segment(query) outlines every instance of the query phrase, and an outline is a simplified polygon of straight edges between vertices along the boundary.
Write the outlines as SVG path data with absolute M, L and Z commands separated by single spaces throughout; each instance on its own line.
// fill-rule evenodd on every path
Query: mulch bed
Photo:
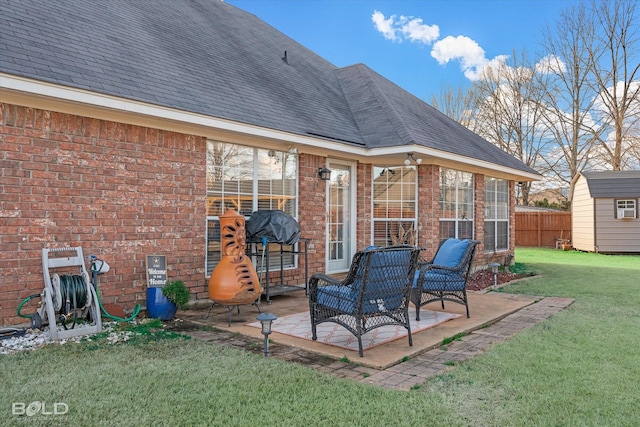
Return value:
M 494 274 L 489 270 L 480 270 L 469 276 L 466 289 L 474 291 L 478 291 L 494 286 Z M 500 271 L 497 275 L 497 284 L 500 285 L 508 282 L 526 277 L 530 277 L 530 275 L 524 274 L 518 274 L 506 271 Z

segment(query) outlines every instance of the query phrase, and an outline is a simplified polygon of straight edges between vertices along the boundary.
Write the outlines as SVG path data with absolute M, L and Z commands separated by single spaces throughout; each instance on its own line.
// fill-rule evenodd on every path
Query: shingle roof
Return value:
M 582 176 L 586 179 L 590 194 L 592 198 L 635 198 L 640 197 L 640 171 L 601 171 L 599 172 L 581 172 Z
M 380 147 L 416 144 L 443 151 L 499 164 L 517 169 L 526 168 L 521 162 L 416 97 L 362 64 L 358 64 L 338 70 L 338 75 L 348 103 L 368 147 Z M 527 168 L 529 172 L 537 172 Z
M 414 144 L 482 160 L 529 173 L 536 172 L 362 64 L 340 69 L 251 14 L 218 0 L 74 0 L 55 2 L 48 0 L 0 0 L 0 72 L 205 115 L 297 134 L 327 137 L 344 144 L 373 148 Z

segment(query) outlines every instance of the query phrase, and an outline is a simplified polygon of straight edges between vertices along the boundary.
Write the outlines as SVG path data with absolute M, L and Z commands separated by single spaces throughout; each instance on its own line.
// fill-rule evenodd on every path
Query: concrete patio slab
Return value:
M 413 344 L 411 348 L 406 337 L 365 350 L 364 357 L 359 357 L 358 352 L 273 332 L 270 337 L 272 343 L 320 355 L 337 360 L 348 360 L 359 365 L 377 370 L 384 370 L 440 346 L 444 339 L 481 330 L 534 303 L 541 298 L 536 297 L 501 293 L 500 292 L 480 293 L 471 292 L 469 296 L 470 318 L 466 318 L 463 305 L 446 302 L 444 311 L 438 302 L 430 304 L 423 308 L 435 311 L 443 311 L 461 314 L 462 316 L 413 335 Z M 231 322 L 229 326 L 229 307 L 214 305 L 200 310 L 190 310 L 181 314 L 183 318 L 192 322 L 216 328 L 216 329 L 257 339 L 263 339 L 260 329 L 246 325 L 255 321 L 259 312 L 257 306 L 247 305 L 241 306 L 239 310 L 233 309 L 231 313 Z M 258 306 L 262 312 L 272 313 L 279 317 L 309 311 L 308 300 L 303 291 L 298 291 L 273 297 L 271 304 L 262 303 Z M 415 309 L 411 306 L 409 315 L 414 315 Z

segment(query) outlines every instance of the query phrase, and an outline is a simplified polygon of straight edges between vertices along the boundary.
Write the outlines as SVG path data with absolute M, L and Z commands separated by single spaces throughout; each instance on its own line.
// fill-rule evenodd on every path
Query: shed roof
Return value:
M 222 1 L 204 0 L 177 1 L 171 0 L 112 0 L 108 1 L 80 0 L 53 2 L 46 0 L 4 1 L 0 13 L 0 72 L 8 74 L 203 115 L 300 135 L 326 138 L 343 145 L 368 149 L 414 145 L 483 161 L 533 175 L 537 172 L 362 64 L 339 68 L 256 17 Z
M 590 194 L 592 198 L 619 198 L 624 197 L 635 198 L 640 197 L 640 171 L 600 171 L 598 172 L 582 172 L 581 174 L 586 180 Z

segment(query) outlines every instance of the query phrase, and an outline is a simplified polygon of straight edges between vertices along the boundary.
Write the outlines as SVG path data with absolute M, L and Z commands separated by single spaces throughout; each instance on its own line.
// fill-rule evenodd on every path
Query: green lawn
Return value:
M 258 426 L 393 426 L 397 425 L 474 426 L 633 426 L 640 420 L 640 398 L 637 390 L 640 379 L 640 256 L 613 256 L 533 249 L 518 249 L 515 256 L 519 266 L 535 272 L 538 277 L 504 288 L 504 292 L 575 298 L 576 302 L 566 310 L 516 336 L 410 392 L 389 391 L 348 380 L 334 378 L 312 369 L 238 350 L 180 338 L 148 335 L 119 344 L 96 343 L 53 345 L 29 353 L 0 356 L 0 425 L 216 426 L 221 425 Z M 20 416 L 11 413 L 15 403 L 30 403 L 43 400 L 49 413 L 57 401 L 68 405 L 67 414 Z

